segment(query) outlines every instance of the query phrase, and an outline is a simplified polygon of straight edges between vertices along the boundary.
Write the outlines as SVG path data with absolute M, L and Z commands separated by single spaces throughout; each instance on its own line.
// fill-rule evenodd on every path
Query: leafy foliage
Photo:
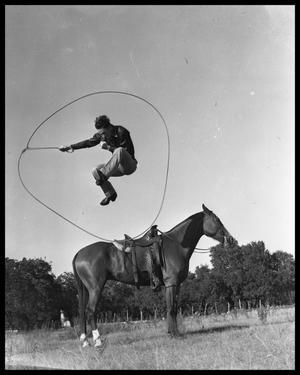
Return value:
M 64 312 L 65 317 L 72 321 L 75 316 L 77 316 L 78 307 L 77 288 L 75 279 L 73 273 L 69 272 L 63 272 L 56 280 L 57 285 L 59 292 L 59 306 Z
M 44 323 L 57 318 L 57 301 L 58 289 L 55 282 L 55 277 L 51 272 L 51 265 L 42 259 L 29 259 L 23 258 L 20 262 L 6 257 L 5 262 L 6 269 L 5 276 L 6 308 L 5 313 L 7 327 L 28 329 L 36 326 L 40 326 Z

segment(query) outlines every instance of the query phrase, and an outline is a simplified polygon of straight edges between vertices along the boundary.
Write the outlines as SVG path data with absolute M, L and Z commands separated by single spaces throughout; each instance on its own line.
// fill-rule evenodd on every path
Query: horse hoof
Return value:
M 96 340 L 95 345 L 94 344 L 95 349 L 102 351 L 105 349 L 107 340 L 105 339 L 107 338 L 105 338 L 101 340 L 100 338 Z
M 101 341 L 102 340 L 96 340 L 95 345 L 94 344 L 95 348 L 99 348 L 103 345 Z
M 85 340 L 82 345 L 83 348 L 89 346 L 90 345 L 88 341 L 86 340 Z

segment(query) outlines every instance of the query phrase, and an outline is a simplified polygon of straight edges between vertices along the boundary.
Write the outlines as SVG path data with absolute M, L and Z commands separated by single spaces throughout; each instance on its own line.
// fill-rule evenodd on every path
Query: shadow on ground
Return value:
M 183 337 L 197 334 L 208 334 L 216 332 L 222 332 L 232 330 L 239 330 L 247 328 L 250 328 L 250 325 L 244 324 L 246 325 L 229 325 L 216 327 L 204 328 L 191 331 L 188 331 L 182 334 Z

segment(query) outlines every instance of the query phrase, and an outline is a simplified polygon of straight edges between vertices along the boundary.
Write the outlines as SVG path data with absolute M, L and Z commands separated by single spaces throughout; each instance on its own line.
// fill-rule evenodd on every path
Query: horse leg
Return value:
M 78 277 L 77 283 L 78 281 L 78 288 L 79 306 L 79 310 L 80 330 L 81 333 L 80 338 L 81 343 L 82 341 L 82 346 L 84 347 L 89 345 L 86 334 L 87 334 L 86 321 L 86 309 L 88 298 L 88 291 L 79 278 Z
M 175 329 L 175 333 L 178 337 L 179 334 L 177 322 L 178 305 L 179 295 L 180 289 L 180 285 L 178 285 L 176 286 L 175 297 L 175 306 L 174 321 Z
M 97 285 L 96 287 L 89 291 L 89 300 L 87 308 L 88 321 L 89 320 L 91 324 L 93 338 L 95 345 L 95 347 L 98 347 L 102 345 L 100 334 L 97 327 L 95 313 L 99 297 L 101 293 L 105 283 L 104 281 L 103 285 Z
M 87 342 L 87 337 L 86 314 L 86 309 L 88 297 L 88 293 L 86 289 L 84 288 L 79 296 L 79 301 L 80 301 L 79 305 L 80 305 L 79 311 L 80 323 L 80 331 L 81 333 L 80 338 L 81 343 L 82 341 L 82 346 L 85 347 L 89 345 L 88 340 Z
M 168 329 L 168 333 L 172 335 L 172 336 L 176 336 L 179 334 L 177 324 L 177 300 L 179 291 L 179 287 L 175 285 L 167 287 L 166 288 L 166 293 L 167 313 Z

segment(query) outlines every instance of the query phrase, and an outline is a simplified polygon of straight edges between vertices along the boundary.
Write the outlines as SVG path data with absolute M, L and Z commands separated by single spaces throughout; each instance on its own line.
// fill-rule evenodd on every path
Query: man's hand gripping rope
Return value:
M 63 152 L 68 152 L 70 153 L 74 152 L 73 148 L 70 146 L 61 146 L 60 145 L 59 150 Z

